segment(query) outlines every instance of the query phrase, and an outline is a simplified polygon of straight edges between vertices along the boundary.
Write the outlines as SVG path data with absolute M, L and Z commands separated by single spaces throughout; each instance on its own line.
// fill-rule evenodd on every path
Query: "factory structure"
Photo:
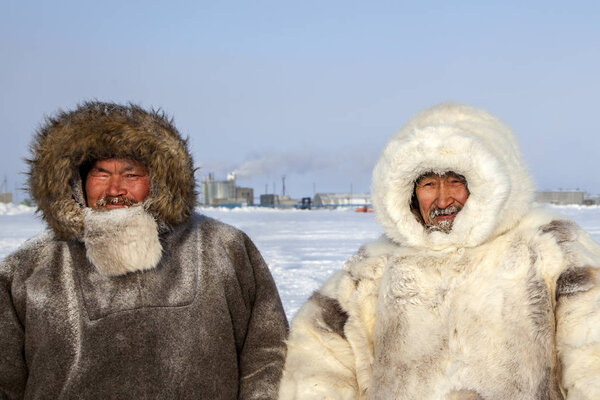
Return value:
M 600 205 L 600 195 L 594 194 L 589 194 L 580 190 L 560 190 L 556 191 L 539 191 L 535 193 L 535 201 L 538 203 L 544 203 L 558 205 Z
M 581 205 L 585 204 L 586 198 L 584 191 L 539 191 L 535 193 L 535 201 L 539 203 L 545 203 L 558 205 L 577 204 Z
M 12 203 L 13 199 L 13 197 L 12 193 L 8 191 L 8 187 L 7 178 L 5 175 L 1 185 L 0 186 L 0 203 Z
M 285 194 L 285 179 L 283 177 L 282 194 L 269 193 L 261 194 L 259 198 L 259 206 L 263 207 L 280 208 L 300 208 L 304 209 L 317 208 L 362 207 L 371 207 L 371 196 L 367 193 L 316 193 L 313 198 L 305 197 L 300 200 L 294 199 Z M 237 186 L 235 173 L 229 173 L 226 180 L 215 180 L 214 173 L 210 173 L 202 178 L 201 189 L 201 199 L 200 203 L 204 206 L 237 207 L 254 205 L 254 190 L 251 188 Z
M 329 208 L 344 207 L 357 207 L 372 206 L 371 194 L 367 193 L 316 193 L 312 202 L 313 207 L 325 207 Z
M 0 195 L 0 203 L 12 203 L 12 193 L 8 192 L 1 192 Z
M 339 208 L 348 207 L 372 209 L 372 199 L 370 193 L 333 193 L 329 192 L 315 193 L 313 197 L 304 197 L 300 200 L 294 199 L 285 194 L 285 177 L 282 177 L 282 194 L 269 193 L 261 194 L 257 205 L 262 207 L 283 208 L 300 208 L 304 209 L 319 208 Z M 237 186 L 235 173 L 229 173 L 226 180 L 216 180 L 213 173 L 209 173 L 207 176 L 203 177 L 201 187 L 201 204 L 205 206 L 214 206 L 235 207 L 255 205 L 253 188 Z M 537 191 L 534 198 L 535 202 L 558 205 L 595 205 L 600 204 L 600 195 L 590 195 L 580 190 L 559 190 L 557 191 Z M 10 201 L 9 194 L 0 193 L 0 201 Z
M 254 205 L 254 190 L 250 188 L 236 186 L 236 179 L 234 173 L 229 174 L 226 180 L 222 181 L 215 180 L 213 172 L 203 178 L 201 186 L 201 204 L 207 206 L 222 206 L 226 207 L 243 206 L 249 206 Z
M 267 194 L 261 194 L 260 197 L 260 206 L 266 207 L 281 208 L 293 208 L 298 207 L 299 201 L 294 199 L 287 195 Z

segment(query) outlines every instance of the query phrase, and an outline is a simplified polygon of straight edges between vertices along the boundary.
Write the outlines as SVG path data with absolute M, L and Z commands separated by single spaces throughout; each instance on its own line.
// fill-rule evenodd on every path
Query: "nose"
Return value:
M 453 203 L 454 199 L 451 192 L 447 186 L 442 182 L 439 188 L 439 192 L 437 200 L 437 206 L 442 209 L 447 207 L 451 205 Z
M 111 176 L 106 192 L 107 195 L 115 197 L 116 196 L 123 196 L 127 194 L 127 191 L 123 184 L 123 181 L 120 176 Z

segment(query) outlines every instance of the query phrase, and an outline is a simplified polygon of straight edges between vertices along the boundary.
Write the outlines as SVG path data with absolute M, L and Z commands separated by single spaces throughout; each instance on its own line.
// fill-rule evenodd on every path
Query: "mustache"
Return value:
M 106 195 L 97 201 L 96 204 L 97 207 L 103 207 L 109 205 L 122 205 L 126 207 L 132 206 L 138 203 L 134 200 L 130 199 L 123 196 L 114 196 Z
M 460 208 L 456 206 L 448 206 L 450 207 L 443 208 L 439 208 L 437 207 L 431 210 L 429 214 L 429 219 L 432 220 L 437 216 L 440 215 L 448 215 L 456 213 L 461 210 L 460 209 Z

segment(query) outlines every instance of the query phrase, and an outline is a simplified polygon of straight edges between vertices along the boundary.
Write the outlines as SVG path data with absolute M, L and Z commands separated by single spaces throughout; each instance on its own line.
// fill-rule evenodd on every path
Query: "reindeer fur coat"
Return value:
M 251 240 L 239 230 L 193 212 L 196 198 L 192 158 L 173 124 L 160 113 L 143 111 L 140 107 L 88 102 L 76 110 L 48 120 L 33 142 L 29 186 L 50 231 L 29 241 L 0 264 L 0 399 L 275 399 L 285 353 L 286 319 L 271 274 Z M 151 192 L 144 204 L 120 210 L 94 212 L 85 206 L 81 171 L 93 160 L 107 157 L 135 159 L 144 163 L 150 171 Z
M 483 111 L 462 105 L 442 104 L 418 114 L 388 143 L 373 173 L 372 193 L 377 219 L 386 233 L 380 240 L 366 245 L 323 285 L 298 312 L 292 322 L 280 395 L 281 400 L 337 399 L 412 400 L 417 399 L 476 400 L 595 400 L 600 399 L 600 289 L 599 285 L 600 247 L 572 222 L 531 205 L 533 188 L 510 130 Z M 427 231 L 411 212 L 410 206 L 415 180 L 424 173 L 453 171 L 466 177 L 470 194 L 464 208 L 459 212 L 450 233 Z

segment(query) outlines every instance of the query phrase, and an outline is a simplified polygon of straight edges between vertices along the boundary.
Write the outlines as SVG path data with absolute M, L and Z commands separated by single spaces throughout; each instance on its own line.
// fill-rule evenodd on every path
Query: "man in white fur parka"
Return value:
M 600 399 L 600 289 L 598 282 L 600 247 L 573 222 L 532 205 L 533 187 L 510 129 L 486 112 L 468 106 L 445 103 L 418 113 L 388 142 L 373 172 L 372 195 L 377 220 L 386 233 L 377 241 L 365 245 L 304 304 L 292 321 L 279 399 L 468 400 L 515 400 Z

